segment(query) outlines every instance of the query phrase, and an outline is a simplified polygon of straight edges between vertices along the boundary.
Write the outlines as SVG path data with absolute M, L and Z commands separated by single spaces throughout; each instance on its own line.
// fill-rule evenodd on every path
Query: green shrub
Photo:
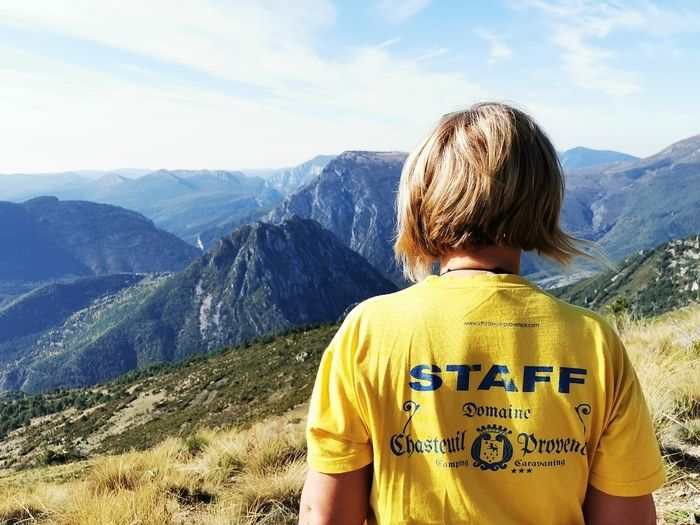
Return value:
M 198 434 L 193 434 L 188 437 L 185 444 L 188 454 L 192 456 L 195 456 L 202 452 L 209 444 L 208 439 Z
M 46 465 L 50 465 L 63 464 L 82 459 L 84 457 L 72 446 L 61 446 L 53 448 L 45 446 L 39 455 L 38 459 L 41 464 Z
M 680 426 L 678 434 L 680 439 L 685 442 L 694 445 L 700 445 L 700 419 L 695 419 L 693 420 L 689 420 L 684 422 L 682 426 Z

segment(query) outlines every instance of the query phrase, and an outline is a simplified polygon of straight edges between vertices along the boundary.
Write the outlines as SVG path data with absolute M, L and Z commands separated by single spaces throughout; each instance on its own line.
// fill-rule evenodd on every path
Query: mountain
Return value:
M 653 249 L 640 251 L 626 258 L 615 271 L 609 270 L 571 285 L 549 291 L 553 294 L 569 302 L 590 308 L 603 310 L 618 301 L 618 305 L 637 318 L 656 315 L 692 304 L 700 304 L 700 237 L 697 235 L 663 244 Z
M 164 170 L 150 171 L 130 169 L 112 170 L 107 172 L 85 171 L 44 175 L 0 175 L 0 199 L 16 202 L 42 195 L 52 195 L 64 200 L 82 200 L 110 204 L 137 211 L 152 220 L 158 227 L 174 233 L 191 244 L 208 248 L 217 239 L 232 232 L 236 227 L 256 221 L 282 200 L 284 196 L 317 176 L 332 157 L 318 156 L 298 166 L 276 170 L 251 170 L 246 174 L 240 171 L 208 170 Z
M 4 247 L 0 254 L 0 282 L 15 281 L 38 282 L 66 277 L 142 272 L 158 272 L 182 269 L 198 255 L 199 251 L 171 234 L 156 228 L 151 221 L 134 212 L 114 206 L 78 201 L 60 201 L 53 197 L 39 197 L 20 204 L 0 202 L 0 244 Z
M 107 172 L 95 178 L 91 172 L 86 176 L 71 173 L 39 176 L 25 175 L 0 176 L 0 198 L 16 201 L 40 195 L 50 194 L 64 200 L 81 200 L 109 204 L 133 210 L 151 219 L 158 227 L 174 233 L 191 244 L 196 244 L 199 233 L 217 226 L 224 222 L 261 208 L 265 211 L 282 200 L 283 194 L 271 187 L 260 177 L 246 177 L 242 172 L 199 170 L 157 170 L 136 178 L 130 176 L 139 171 Z
M 567 171 L 567 191 L 564 208 L 564 223 L 572 230 L 599 242 L 616 261 L 637 250 L 652 248 L 665 242 L 695 234 L 700 231 L 700 139 L 700 135 L 675 143 L 654 155 L 638 161 L 615 166 Z
M 309 182 L 320 174 L 325 166 L 335 157 L 328 155 L 318 155 L 310 160 L 294 167 L 276 169 L 242 170 L 248 176 L 257 176 L 266 180 L 269 185 L 285 194 L 291 193 Z
M 263 179 L 247 177 L 240 172 L 200 170 L 159 170 L 133 180 L 115 173 L 107 174 L 78 191 L 72 192 L 71 196 L 98 202 L 104 202 L 135 210 L 153 220 L 159 227 L 172 232 L 191 243 L 196 243 L 199 233 L 242 214 L 280 202 L 283 195 L 267 185 Z
M 138 178 L 155 171 L 151 169 L 133 168 L 119 168 L 106 171 L 102 170 L 79 170 L 72 172 L 81 176 L 93 179 L 98 179 L 106 175 L 119 175 L 128 178 Z
M 0 201 L 21 202 L 39 196 L 53 194 L 78 192 L 93 182 L 89 176 L 85 176 L 72 172 L 64 173 L 46 174 L 41 175 L 37 174 L 0 174 Z
M 125 289 L 129 297 L 111 300 L 99 315 L 78 312 L 60 324 L 54 325 L 50 337 L 45 331 L 21 341 L 22 334 L 8 342 L 6 355 L 17 354 L 22 347 L 27 358 L 16 368 L 14 361 L 0 362 L 0 368 L 5 372 L 0 384 L 0 389 L 21 389 L 27 391 L 44 391 L 58 387 L 90 384 L 112 378 L 134 368 L 161 361 L 172 361 L 237 343 L 292 326 L 337 320 L 348 306 L 374 295 L 395 291 L 394 287 L 360 256 L 343 245 L 316 222 L 295 217 L 278 226 L 259 222 L 240 229 L 220 241 L 182 272 L 149 288 L 146 294 Z M 35 339 L 51 340 L 50 351 L 36 350 Z M 100 306 L 90 305 L 99 312 Z M 106 317 L 111 323 L 101 322 Z
M 596 150 L 583 147 L 577 147 L 558 153 L 563 169 L 572 169 L 589 167 L 604 164 L 629 162 L 639 160 L 638 157 L 615 151 L 607 150 Z
M 403 281 L 400 271 L 393 261 L 393 248 L 392 237 L 396 224 L 394 201 L 402 167 L 407 155 L 399 152 L 348 151 L 334 158 L 325 168 L 319 177 L 290 196 L 264 218 L 271 222 L 278 223 L 295 215 L 315 220 L 335 235 L 343 243 L 360 254 L 386 277 L 399 285 Z

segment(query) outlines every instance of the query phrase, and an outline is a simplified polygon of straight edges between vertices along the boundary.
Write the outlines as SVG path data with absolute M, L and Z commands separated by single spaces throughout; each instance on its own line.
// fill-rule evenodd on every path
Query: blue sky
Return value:
M 617 150 L 641 156 L 650 155 L 675 141 L 700 133 L 700 121 L 696 93 L 700 78 L 700 4 L 694 0 L 594 2 L 586 0 L 508 0 L 488 2 L 462 0 L 287 1 L 149 0 L 0 0 L 0 144 L 0 173 L 39 172 L 127 167 L 228 169 L 295 165 L 319 153 L 332 154 L 349 149 L 410 150 L 441 114 L 484 100 L 505 100 L 533 113 L 561 150 L 577 146 Z

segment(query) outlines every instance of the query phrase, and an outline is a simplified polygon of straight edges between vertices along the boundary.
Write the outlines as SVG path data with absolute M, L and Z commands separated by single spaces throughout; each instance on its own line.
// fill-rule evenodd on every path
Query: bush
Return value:
M 684 422 L 682 426 L 679 427 L 678 437 L 683 441 L 693 445 L 700 445 L 700 419 L 696 419 L 690 420 Z
M 85 458 L 72 446 L 65 446 L 54 448 L 46 446 L 39 455 L 38 459 L 41 464 L 46 465 L 53 465 L 67 463 Z
M 208 439 L 198 434 L 193 434 L 187 438 L 185 443 L 187 451 L 190 456 L 195 456 L 202 452 L 209 444 Z

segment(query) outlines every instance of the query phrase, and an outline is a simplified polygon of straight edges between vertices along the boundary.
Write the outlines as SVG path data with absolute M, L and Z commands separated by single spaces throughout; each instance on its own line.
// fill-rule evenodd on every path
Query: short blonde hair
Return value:
M 397 228 L 395 244 L 395 255 L 408 279 L 415 282 L 428 275 L 433 264 L 449 251 L 495 245 L 519 248 L 525 251 L 535 251 L 563 265 L 568 265 L 574 256 L 587 255 L 581 250 L 582 241 L 564 232 L 560 227 L 559 218 L 564 192 L 563 172 L 553 145 L 547 136 L 532 118 L 520 110 L 502 103 L 479 103 L 466 110 L 445 114 L 405 161 L 397 197 Z

